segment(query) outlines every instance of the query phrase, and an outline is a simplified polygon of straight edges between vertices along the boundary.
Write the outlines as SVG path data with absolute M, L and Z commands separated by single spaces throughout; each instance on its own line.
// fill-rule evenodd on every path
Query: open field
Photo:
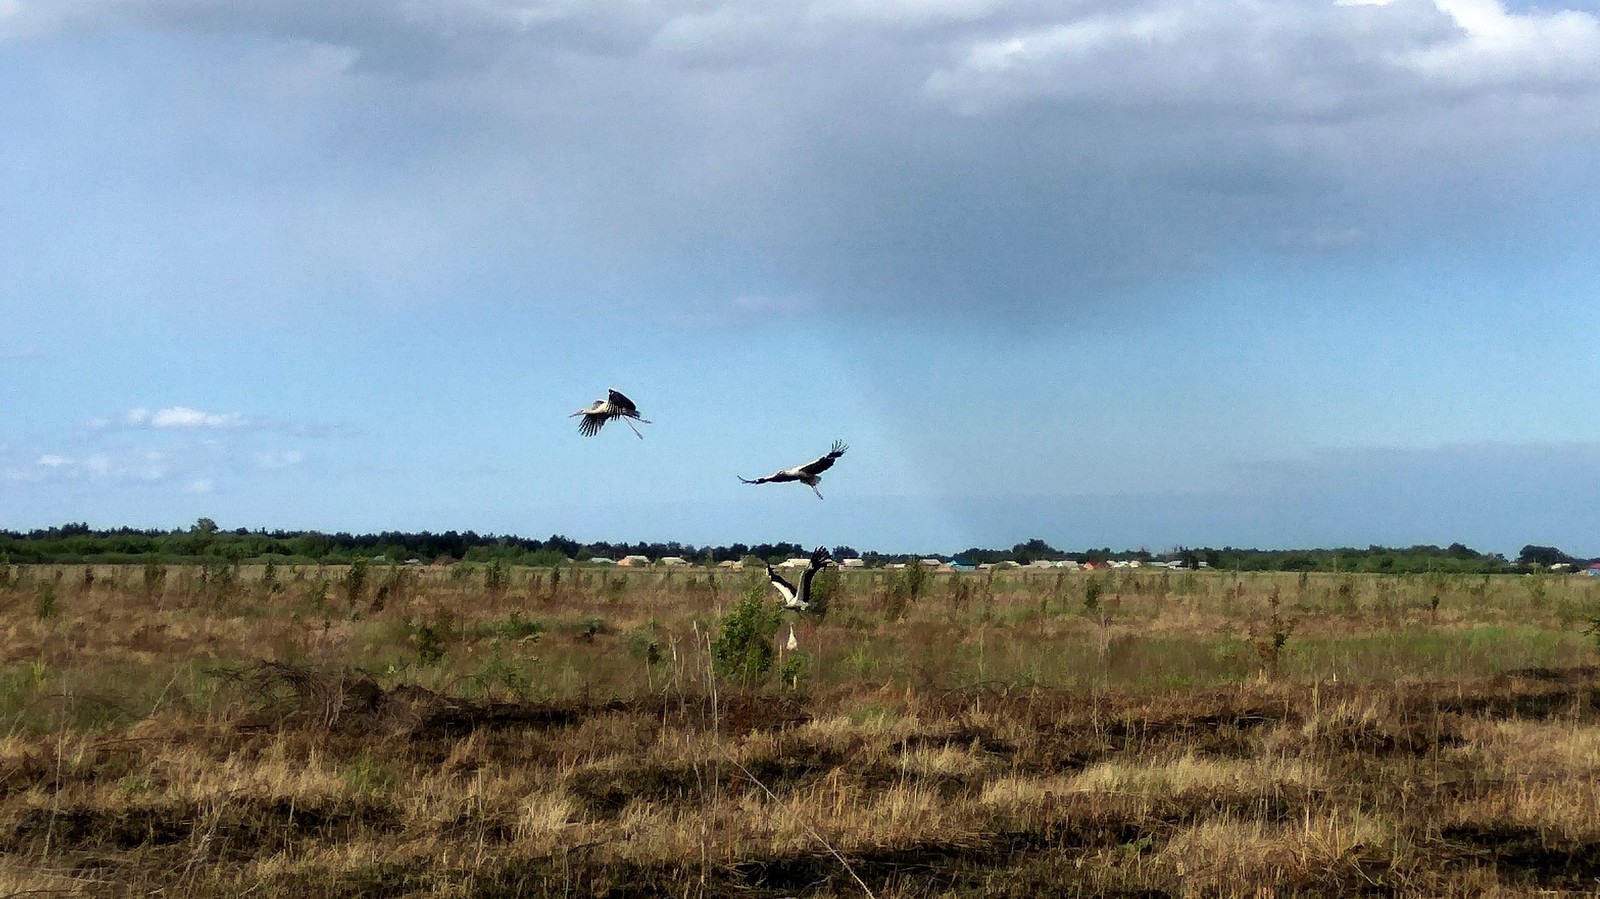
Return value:
M 460 565 L 449 568 L 11 567 L 0 589 L 0 895 L 588 896 L 1485 895 L 1600 892 L 1600 671 L 1589 626 L 1600 614 L 1600 579 L 1542 576 L 1402 577 L 1159 572 L 950 574 L 867 571 L 821 575 L 827 615 L 756 621 L 759 645 L 777 650 L 766 673 L 742 679 L 713 662 L 731 612 L 762 576 L 699 570 L 507 569 Z

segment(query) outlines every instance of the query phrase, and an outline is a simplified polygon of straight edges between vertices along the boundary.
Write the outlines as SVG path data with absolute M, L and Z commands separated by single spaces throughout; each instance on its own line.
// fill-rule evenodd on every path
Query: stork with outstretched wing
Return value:
M 652 422 L 642 418 L 634 402 L 626 396 L 613 388 L 608 390 L 608 397 L 596 400 L 590 407 L 576 411 L 568 417 L 584 416 L 579 426 L 579 433 L 584 436 L 593 436 L 598 434 L 603 425 L 614 419 L 622 419 L 641 440 L 643 434 L 632 424 L 633 419 L 648 425 Z
M 811 487 L 821 500 L 822 496 L 817 488 L 821 473 L 831 468 L 835 461 L 845 453 L 848 448 L 844 443 L 836 440 L 833 444 L 830 452 L 806 464 L 781 470 L 773 474 L 755 479 L 746 479 L 740 476 L 739 481 L 748 484 L 779 483 L 794 481 L 800 481 Z
M 808 566 L 801 576 L 799 589 L 778 574 L 771 564 L 767 565 L 769 580 L 782 596 L 784 601 L 784 608 L 795 611 L 803 612 L 809 609 L 811 604 L 810 593 L 812 581 L 817 572 L 832 562 L 826 547 L 817 547 L 813 552 Z

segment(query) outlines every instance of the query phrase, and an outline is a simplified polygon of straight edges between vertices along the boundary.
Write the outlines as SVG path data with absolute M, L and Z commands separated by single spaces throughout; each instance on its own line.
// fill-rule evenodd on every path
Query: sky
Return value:
M 1529 542 L 1600 556 L 1600 331 L 1600 3 L 1479 0 L 741 0 L 346 0 L 0 0 L 0 527 L 185 527 L 204 515 L 226 528 L 463 531 L 615 541 L 794 542 L 940 553 L 1042 538 L 1060 547 L 1467 545 L 1512 554 Z M 570 415 L 614 386 L 653 423 L 581 438 Z M 851 446 L 819 488 L 737 482 L 822 455 L 836 438 Z

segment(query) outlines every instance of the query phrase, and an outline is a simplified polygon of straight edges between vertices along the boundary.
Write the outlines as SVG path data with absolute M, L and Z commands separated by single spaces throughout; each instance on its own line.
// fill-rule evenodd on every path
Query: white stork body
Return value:
M 829 453 L 803 465 L 781 470 L 770 475 L 755 479 L 744 479 L 741 475 L 738 480 L 747 484 L 779 483 L 794 481 L 799 481 L 812 488 L 818 497 L 823 498 L 816 486 L 820 483 L 820 475 L 832 466 L 837 459 L 845 453 L 848 448 L 844 443 L 836 440 Z
M 595 436 L 605 423 L 613 419 L 622 419 L 641 440 L 643 436 L 633 424 L 632 419 L 648 425 L 652 422 L 641 417 L 635 404 L 627 397 L 615 389 L 608 389 L 608 397 L 596 400 L 590 407 L 576 411 L 568 417 L 584 416 L 579 426 L 579 433 L 584 436 Z
M 799 589 L 778 574 L 769 563 L 767 569 L 770 582 L 782 595 L 785 609 L 801 612 L 808 610 L 811 604 L 809 595 L 812 581 L 816 573 L 831 562 L 825 547 L 817 547 L 813 552 L 810 563 L 801 576 Z

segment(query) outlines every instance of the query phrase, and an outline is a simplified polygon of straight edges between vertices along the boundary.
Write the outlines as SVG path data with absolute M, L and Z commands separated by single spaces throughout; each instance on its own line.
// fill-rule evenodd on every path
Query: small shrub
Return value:
M 814 575 L 809 595 L 810 603 L 807 614 L 819 619 L 825 618 L 835 598 L 843 594 L 843 575 L 837 567 L 830 565 L 824 567 Z
M 524 618 L 520 611 L 514 609 L 505 620 L 492 623 L 488 629 L 490 634 L 506 639 L 529 640 L 537 640 L 548 628 L 544 623 L 536 619 Z
M 912 560 L 892 578 L 888 587 L 885 605 L 885 616 L 888 621 L 896 621 L 904 617 L 909 604 L 921 596 L 927 584 L 927 571 L 919 564 Z
M 501 559 L 495 558 L 490 561 L 485 568 L 485 591 L 491 594 L 499 594 L 504 592 L 509 585 L 509 573 Z
M 276 562 L 270 559 L 266 563 L 261 578 L 260 585 L 263 592 L 268 595 L 272 595 L 282 591 L 282 585 L 278 579 Z
M 1281 613 L 1281 598 L 1279 589 L 1275 586 L 1268 600 L 1270 614 L 1264 633 L 1259 633 L 1255 625 L 1251 627 L 1252 643 L 1268 674 L 1276 677 L 1285 652 L 1287 643 L 1294 630 L 1294 622 L 1284 618 Z
M 808 657 L 800 653 L 791 653 L 786 657 L 780 670 L 780 679 L 783 685 L 793 690 L 799 690 L 809 677 L 809 664 Z
M 497 648 L 475 673 L 466 678 L 471 694 L 493 694 L 500 690 L 505 690 L 519 698 L 526 699 L 532 691 L 532 680 L 525 667 L 525 660 L 509 658 Z
M 602 572 L 601 578 L 606 601 L 610 603 L 618 603 L 625 597 L 627 581 L 625 577 L 619 576 L 613 578 Z
M 1101 598 L 1105 591 L 1104 581 L 1097 577 L 1092 577 L 1085 583 L 1085 597 L 1083 603 L 1083 608 L 1086 615 L 1093 617 L 1097 615 L 1101 608 Z
M 434 620 L 419 622 L 414 626 L 412 638 L 415 643 L 419 660 L 423 665 L 433 665 L 442 661 L 446 655 L 448 634 L 450 629 L 449 622 L 440 617 Z
M 1581 615 L 1586 624 L 1583 633 L 1592 639 L 1596 653 L 1600 655 L 1600 603 L 1595 603 L 1590 606 L 1587 612 Z
M 359 603 L 367 584 L 369 572 L 367 559 L 363 558 L 356 558 L 351 564 L 345 573 L 342 584 L 343 591 L 349 603 L 353 606 Z
M 591 616 L 578 621 L 578 634 L 581 639 L 592 642 L 595 637 L 601 634 L 609 632 L 609 625 L 603 618 Z
M 719 633 L 712 646 L 714 670 L 720 675 L 749 684 L 757 683 L 771 671 L 774 654 L 773 642 L 779 625 L 779 616 L 767 600 L 767 584 L 753 578 L 736 606 L 725 615 L 719 624 Z
M 1336 607 L 1339 611 L 1347 614 L 1358 611 L 1358 605 L 1356 595 L 1357 588 L 1354 578 L 1349 575 L 1345 575 L 1340 580 L 1335 590 Z
M 1536 607 L 1541 606 L 1546 598 L 1548 591 L 1548 576 L 1540 574 L 1534 574 L 1524 578 L 1523 585 L 1532 604 Z
M 55 618 L 59 613 L 56 584 L 53 580 L 39 583 L 37 588 L 35 600 L 35 617 L 41 621 Z
M 200 576 L 204 591 L 214 602 L 222 602 L 231 595 L 237 583 L 237 569 L 225 558 L 215 557 L 206 560 L 201 567 Z
M 949 594 L 951 608 L 956 611 L 965 612 L 969 607 L 975 588 L 968 578 L 958 577 L 951 580 Z
M 630 633 L 628 640 L 628 653 L 634 658 L 643 660 L 648 665 L 654 666 L 662 661 L 663 653 L 660 641 L 653 632 L 647 629 L 642 629 Z
M 329 584 L 327 577 L 319 570 L 317 577 L 309 584 L 306 590 L 306 599 L 314 608 L 321 610 L 327 603 Z

